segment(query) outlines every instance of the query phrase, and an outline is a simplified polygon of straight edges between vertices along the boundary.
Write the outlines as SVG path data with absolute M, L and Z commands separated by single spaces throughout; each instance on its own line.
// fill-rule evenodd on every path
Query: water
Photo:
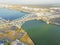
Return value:
M 0 8 L 0 17 L 2 17 L 4 19 L 9 20 L 13 20 L 21 17 L 27 14 L 29 13 L 27 13 L 15 10 L 6 9 L 4 8 Z
M 60 26 L 53 25 L 51 24 L 47 24 L 39 20 L 38 21 L 36 20 L 30 20 L 32 21 L 28 21 L 23 24 L 22 27 L 28 34 L 31 38 L 35 44 L 36 45 L 60 45 Z M 13 20 L 20 17 L 25 16 L 23 15 L 28 14 L 20 11 L 15 10 L 3 9 L 5 8 L 0 8 L 0 17 L 1 17 L 7 20 Z
M 28 21 L 24 24 L 22 26 L 23 29 L 27 31 L 25 32 L 28 32 L 29 35 L 33 41 L 34 41 L 35 45 L 60 45 L 60 26 L 53 25 L 51 24 L 47 24 L 41 21 L 33 20 L 32 21 Z

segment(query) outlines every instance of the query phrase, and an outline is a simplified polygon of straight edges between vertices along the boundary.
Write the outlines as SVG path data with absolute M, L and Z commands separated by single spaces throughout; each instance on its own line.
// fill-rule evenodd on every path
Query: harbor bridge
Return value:
M 10 21 L 8 21 L 4 19 L 0 19 L 0 24 L 2 20 L 2 22 L 6 24 L 3 25 L 7 24 L 11 24 L 19 27 L 20 29 L 21 27 L 26 21 L 33 20 L 41 20 L 47 23 L 47 24 L 51 23 L 52 24 L 60 25 L 60 23 L 56 22 L 52 21 L 54 22 L 50 21 L 57 18 L 60 18 L 60 15 L 53 15 L 52 12 L 46 12 L 46 10 L 44 8 L 42 13 L 41 9 L 42 10 L 41 8 L 31 8 L 27 6 L 26 8 L 26 5 L 24 9 L 24 6 L 16 5 L 9 5 L 5 4 L 7 5 L 4 4 L 2 5 L 0 5 L 0 7 L 11 9 L 19 10 L 22 11 L 30 13 L 28 14 L 27 14 L 20 18 Z M 48 9 L 49 11 L 51 10 L 49 9 Z M 54 11 L 53 10 L 53 12 L 54 12 Z

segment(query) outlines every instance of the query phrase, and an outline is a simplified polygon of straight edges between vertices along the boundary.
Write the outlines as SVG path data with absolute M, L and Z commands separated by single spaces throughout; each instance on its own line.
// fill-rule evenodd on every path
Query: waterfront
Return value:
M 47 24 L 39 20 L 40 21 L 34 20 L 30 21 L 24 22 L 26 23 L 22 25 L 22 27 L 28 34 L 36 45 L 60 45 L 60 26 L 53 25 L 51 24 Z M 13 20 L 20 17 L 25 15 L 26 14 L 28 13 L 24 13 L 16 10 L 2 9 L 4 8 L 1 9 L 0 7 L 0 17 L 1 17 L 7 20 Z

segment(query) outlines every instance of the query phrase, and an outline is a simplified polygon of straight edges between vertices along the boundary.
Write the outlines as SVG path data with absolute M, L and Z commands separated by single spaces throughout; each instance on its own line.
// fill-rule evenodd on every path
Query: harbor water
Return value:
M 39 20 L 31 20 L 26 22 L 22 25 L 22 29 L 24 29 L 28 34 L 33 41 L 35 45 L 60 45 L 60 26 L 58 26 L 51 24 L 46 24 L 46 23 Z M 29 13 L 22 12 L 17 10 L 13 10 L 2 8 L 0 8 L 0 17 L 7 20 L 13 20 L 21 17 L 27 14 Z

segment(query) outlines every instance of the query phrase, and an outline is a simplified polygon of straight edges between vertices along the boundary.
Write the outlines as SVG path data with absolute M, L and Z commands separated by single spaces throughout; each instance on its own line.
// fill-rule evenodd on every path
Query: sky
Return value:
M 15 4 L 56 4 L 60 3 L 60 0 L 0 0 L 0 3 L 4 3 Z

